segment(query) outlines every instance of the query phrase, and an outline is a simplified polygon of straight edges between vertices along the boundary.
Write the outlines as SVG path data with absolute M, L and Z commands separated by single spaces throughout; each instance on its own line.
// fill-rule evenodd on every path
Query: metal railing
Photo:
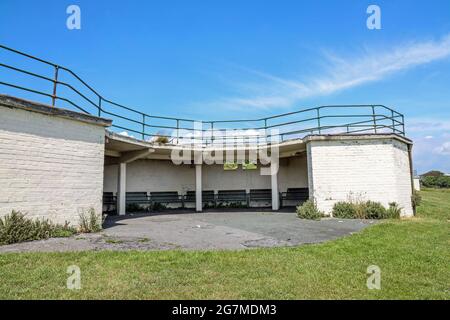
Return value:
M 311 134 L 346 134 L 369 133 L 390 133 L 405 135 L 404 124 L 404 116 L 396 111 L 383 105 L 334 105 L 322 106 L 256 119 L 249 119 L 206 121 L 151 115 L 107 99 L 70 69 L 54 63 L 5 46 L 0 45 L 1 52 L 6 52 L 14 57 L 13 61 L 18 57 L 23 58 L 27 61 L 37 62 L 40 68 L 44 66 L 50 68 L 51 76 L 45 75 L 30 71 L 30 66 L 23 68 L 0 62 L 0 67 L 8 70 L 16 75 L 0 77 L 0 85 L 22 92 L 47 98 L 51 101 L 51 106 L 68 107 L 89 114 L 106 117 L 113 120 L 112 128 L 119 131 L 123 130 L 129 135 L 146 140 L 151 140 L 157 137 L 166 137 L 170 143 L 176 144 L 191 139 L 198 139 L 195 133 L 202 132 L 200 139 L 203 145 L 209 145 L 219 141 L 227 143 L 234 143 L 238 140 L 248 141 L 254 138 L 260 139 L 262 130 L 265 142 L 275 137 L 279 142 L 302 137 Z M 44 80 L 48 85 L 30 86 L 31 79 Z M 27 78 L 14 83 L 10 81 L 18 74 Z M 63 74 L 71 80 L 72 81 L 62 81 Z M 232 135 L 225 135 L 225 130 L 232 131 Z M 195 124 L 200 122 L 200 127 Z M 246 130 L 244 135 L 241 130 Z

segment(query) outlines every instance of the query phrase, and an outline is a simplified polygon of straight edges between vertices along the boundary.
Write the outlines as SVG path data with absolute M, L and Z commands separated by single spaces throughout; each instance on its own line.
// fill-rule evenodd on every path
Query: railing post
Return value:
M 392 127 L 392 131 L 394 134 L 396 129 L 395 128 L 396 125 L 395 124 L 394 116 L 394 112 L 392 109 L 391 111 Z
M 179 119 L 176 120 L 177 126 L 177 130 L 176 128 L 177 136 L 177 144 L 179 144 Z
M 376 135 L 377 131 L 376 119 L 375 114 L 375 107 L 373 106 L 371 106 L 372 110 L 372 114 L 374 126 L 374 132 Z
M 59 66 L 55 65 L 54 81 L 52 82 L 54 83 L 53 90 L 52 100 L 52 104 L 53 108 L 55 106 L 56 96 L 57 88 L 58 76 Z
M 102 100 L 101 96 L 99 96 L 99 100 L 98 104 L 99 102 L 98 109 L 98 117 L 101 117 L 101 106 Z
M 404 119 L 404 115 L 401 115 L 402 121 L 402 133 L 404 137 L 405 135 L 405 130 Z
M 143 118 L 142 127 L 142 140 L 145 140 L 145 118 L 146 118 L 145 114 L 142 114 Z
M 211 145 L 214 145 L 214 139 L 215 141 L 214 132 L 214 123 L 213 120 L 210 124 L 211 126 Z
M 318 127 L 318 131 L 320 135 L 321 133 L 321 129 L 320 114 L 320 109 L 319 107 L 315 110 L 317 110 L 317 115 Z
M 265 132 L 264 130 L 265 134 L 265 142 L 267 145 L 268 141 L 267 126 L 267 119 L 264 119 L 264 128 Z

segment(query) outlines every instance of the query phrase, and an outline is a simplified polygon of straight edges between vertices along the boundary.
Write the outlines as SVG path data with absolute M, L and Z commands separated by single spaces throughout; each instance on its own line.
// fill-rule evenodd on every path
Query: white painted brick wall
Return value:
M 97 213 L 101 213 L 102 207 L 104 148 L 104 141 L 105 131 L 104 127 L 86 123 L 18 109 L 0 107 L 0 216 L 10 213 L 13 209 L 22 211 L 30 217 L 40 218 L 44 217 L 59 223 L 69 222 L 74 226 L 78 225 L 80 212 L 86 211 L 90 208 L 94 208 Z
M 389 202 L 398 202 L 403 209 L 403 215 L 410 217 L 413 213 L 411 202 L 411 187 L 409 158 L 406 143 L 393 139 L 385 139 L 379 138 L 372 140 L 344 140 L 310 141 L 307 146 L 308 154 L 308 173 L 310 184 L 310 194 L 315 200 L 319 208 L 329 215 L 335 202 L 340 201 L 347 201 L 351 194 L 363 200 L 371 200 L 380 202 L 387 207 Z

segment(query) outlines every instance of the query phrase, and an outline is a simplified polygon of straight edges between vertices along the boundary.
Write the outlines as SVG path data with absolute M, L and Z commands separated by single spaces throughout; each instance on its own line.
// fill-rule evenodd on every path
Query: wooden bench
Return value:
M 309 199 L 309 189 L 307 188 L 289 188 L 288 187 L 287 192 L 282 192 L 280 195 L 280 207 L 284 206 L 283 205 L 283 201 L 294 201 L 296 202 L 295 206 L 306 201 Z
M 147 192 L 126 192 L 125 203 L 126 201 L 126 212 L 129 213 L 137 212 L 146 211 L 150 208 L 151 203 L 148 196 Z
M 216 202 L 214 191 L 212 190 L 204 190 L 206 191 L 202 191 L 202 203 L 213 203 L 215 206 L 215 200 Z M 195 202 L 196 200 L 196 195 L 195 191 L 187 191 L 186 195 L 185 196 L 185 202 Z
M 219 190 L 218 192 L 217 199 L 217 203 L 221 204 L 222 203 L 240 203 L 245 202 L 247 207 L 249 206 L 248 198 L 247 195 L 246 190 Z
M 163 192 L 150 192 L 150 199 L 152 203 L 159 203 L 163 204 L 176 203 L 181 203 L 182 207 L 184 207 L 184 197 L 180 196 L 177 191 L 165 191 Z
M 271 189 L 251 189 L 249 195 L 249 202 L 269 201 L 270 203 L 272 200 L 272 193 Z
M 150 204 L 150 200 L 147 194 L 147 192 L 126 192 L 126 205 L 131 204 L 148 205 Z

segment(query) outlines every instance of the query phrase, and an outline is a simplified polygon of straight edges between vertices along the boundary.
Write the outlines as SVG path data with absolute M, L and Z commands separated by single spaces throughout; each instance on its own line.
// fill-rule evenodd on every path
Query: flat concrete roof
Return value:
M 109 127 L 112 123 L 112 120 L 107 119 L 83 113 L 73 111 L 44 104 L 15 97 L 7 95 L 0 94 L 0 106 L 8 108 L 17 109 L 44 114 L 46 115 L 58 117 L 87 123 L 105 127 Z
M 145 155 L 142 159 L 149 159 L 170 160 L 172 151 L 175 150 L 182 150 L 190 152 L 214 150 L 215 152 L 226 152 L 227 148 L 219 145 L 214 149 L 210 147 L 200 147 L 185 145 L 167 144 L 163 144 L 147 141 L 123 135 L 106 130 L 106 136 L 105 155 L 111 157 L 120 157 L 127 153 L 141 150 L 152 149 L 153 152 Z M 302 139 L 299 138 L 281 142 L 277 145 L 279 149 L 279 157 L 284 158 L 298 156 L 306 151 L 306 145 L 312 141 L 341 141 L 358 139 L 359 140 L 388 139 L 396 139 L 411 146 L 412 141 L 405 137 L 390 133 L 378 133 L 376 134 L 353 134 L 331 135 L 309 135 Z M 237 147 L 234 150 L 235 155 L 238 150 L 245 150 L 246 156 L 251 149 L 255 150 L 264 149 L 265 147 L 250 146 L 242 148 Z
M 190 145 L 163 144 L 146 141 L 123 135 L 106 130 L 106 136 L 105 155 L 112 157 L 119 157 L 124 153 L 147 149 L 150 148 L 154 150 L 154 152 L 143 158 L 146 159 L 151 159 L 170 160 L 172 151 L 175 150 L 184 150 L 188 149 L 192 152 L 197 151 L 209 151 L 210 146 L 204 148 L 200 147 L 186 148 Z M 278 145 L 279 148 L 280 158 L 293 156 L 297 156 L 306 150 L 305 142 L 301 139 L 292 140 L 283 142 Z M 245 150 L 247 155 L 249 150 L 256 150 L 263 149 L 266 147 L 254 147 L 247 147 L 241 148 L 237 147 L 234 151 L 236 154 L 238 150 Z M 223 147 L 217 146 L 217 148 L 213 148 L 214 152 L 219 152 L 221 151 L 225 153 L 227 149 Z

